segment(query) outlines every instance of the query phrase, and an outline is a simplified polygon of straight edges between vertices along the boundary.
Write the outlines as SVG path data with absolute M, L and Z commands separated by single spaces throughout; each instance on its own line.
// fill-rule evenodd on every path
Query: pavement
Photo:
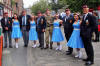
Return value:
M 2 65 L 3 66 L 85 66 L 84 64 L 86 63 L 84 62 L 80 59 L 76 58 L 74 58 L 75 53 L 76 55 L 76 51 L 75 48 L 72 55 L 66 55 L 66 49 L 67 51 L 66 42 L 67 44 L 66 40 L 62 42 L 61 43 L 63 48 L 62 51 L 57 51 L 55 50 L 56 46 L 56 43 L 53 44 L 53 49 L 51 50 L 52 49 L 42 50 L 39 48 L 32 48 L 32 43 L 34 42 L 30 41 L 29 44 L 28 48 L 23 47 L 24 45 L 22 37 L 19 41 L 19 48 L 17 49 L 13 47 L 13 48 L 9 48 L 3 49 Z M 93 44 L 95 55 L 94 54 L 95 58 L 95 64 L 91 66 L 100 66 L 100 42 L 93 42 Z M 85 48 L 81 49 L 83 54 L 83 57 L 81 58 L 86 58 L 86 54 L 84 49 Z M 14 39 L 13 41 L 13 46 L 15 45 Z

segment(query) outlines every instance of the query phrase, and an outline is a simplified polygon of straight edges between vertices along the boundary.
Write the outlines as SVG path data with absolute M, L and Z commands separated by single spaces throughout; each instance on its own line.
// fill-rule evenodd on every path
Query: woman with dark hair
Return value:
M 31 16 L 30 27 L 29 36 L 29 40 L 33 41 L 34 43 L 32 47 L 32 48 L 36 48 L 37 47 L 37 43 L 36 45 L 38 38 L 38 36 L 36 30 L 36 25 L 35 16 L 33 15 Z
M 64 23 L 63 22 L 63 21 L 59 19 L 59 15 L 57 14 L 56 13 L 53 25 L 54 26 L 52 36 L 52 42 L 56 42 L 57 43 L 57 47 L 56 50 L 62 50 L 62 45 L 61 47 L 60 42 L 64 40 L 64 38 L 60 28 L 60 24 Z
M 76 12 L 74 15 L 75 22 L 73 24 L 74 29 L 73 30 L 72 34 L 67 44 L 67 46 L 71 47 L 72 48 L 76 48 L 77 52 L 78 52 L 76 56 L 75 54 L 75 57 L 82 58 L 82 51 L 81 53 L 80 48 L 84 48 L 83 42 L 80 36 L 80 27 L 81 21 L 79 20 L 79 16 Z
M 14 47 L 18 48 L 18 39 L 22 37 L 22 33 L 20 29 L 20 24 L 19 23 L 17 14 L 14 14 L 14 18 L 12 19 L 13 23 L 12 28 L 12 38 L 16 40 L 15 41 L 16 46 Z

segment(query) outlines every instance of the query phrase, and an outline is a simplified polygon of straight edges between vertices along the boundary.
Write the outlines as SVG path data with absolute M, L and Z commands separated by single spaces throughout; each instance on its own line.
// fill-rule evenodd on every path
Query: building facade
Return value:
M 23 0 L 6 0 L 0 0 L 0 19 L 3 17 L 3 13 L 6 12 L 8 12 L 8 16 L 11 17 L 12 17 L 14 13 L 17 13 L 19 15 L 22 11 L 24 9 L 23 6 Z M 13 5 L 12 2 L 12 1 L 13 1 Z
M 23 0 L 15 0 L 15 5 L 11 6 L 13 7 L 13 12 L 18 14 L 19 16 L 24 8 L 23 7 Z
M 12 11 L 11 4 L 11 0 L 3 0 L 4 7 L 3 11 L 6 12 L 8 12 L 8 16 L 11 17 L 12 15 Z
M 3 0 L 0 0 L 0 20 L 3 16 L 3 11 L 4 5 L 3 4 Z

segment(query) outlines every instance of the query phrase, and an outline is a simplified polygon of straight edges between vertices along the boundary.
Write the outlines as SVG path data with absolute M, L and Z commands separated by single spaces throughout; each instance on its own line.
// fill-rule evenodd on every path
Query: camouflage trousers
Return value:
M 46 45 L 49 45 L 49 43 L 52 44 L 54 43 L 51 41 L 52 37 L 53 26 L 51 26 L 46 28 L 45 37 Z

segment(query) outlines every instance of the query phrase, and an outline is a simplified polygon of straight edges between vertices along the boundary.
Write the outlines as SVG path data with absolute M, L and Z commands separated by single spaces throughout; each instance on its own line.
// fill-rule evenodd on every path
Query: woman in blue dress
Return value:
M 67 44 L 67 46 L 74 48 L 76 48 L 77 52 L 78 52 L 77 55 L 74 56 L 80 58 L 82 57 L 82 51 L 81 53 L 80 48 L 84 48 L 83 42 L 80 36 L 80 28 L 81 20 L 80 22 L 79 17 L 77 13 L 75 13 L 74 16 L 75 22 L 73 24 L 74 29 L 73 30 L 72 34 Z
M 37 43 L 36 45 L 38 38 L 38 36 L 36 30 L 36 23 L 34 19 L 35 19 L 35 15 L 34 17 L 32 14 L 30 24 L 31 25 L 29 33 L 29 40 L 32 40 L 34 43 L 32 47 L 32 48 L 36 48 L 37 47 Z
M 12 29 L 12 38 L 15 39 L 16 46 L 14 47 L 18 48 L 18 39 L 22 37 L 22 33 L 20 29 L 20 24 L 19 23 L 17 14 L 14 14 L 13 24 Z
M 62 25 L 62 20 L 59 19 L 59 15 L 57 14 L 56 13 L 55 17 L 53 25 L 54 25 L 52 36 L 52 41 L 57 43 L 57 47 L 56 50 L 61 50 L 62 49 L 62 45 L 61 47 L 60 42 L 64 40 L 64 39 L 63 35 L 59 26 L 60 26 L 61 23 Z

